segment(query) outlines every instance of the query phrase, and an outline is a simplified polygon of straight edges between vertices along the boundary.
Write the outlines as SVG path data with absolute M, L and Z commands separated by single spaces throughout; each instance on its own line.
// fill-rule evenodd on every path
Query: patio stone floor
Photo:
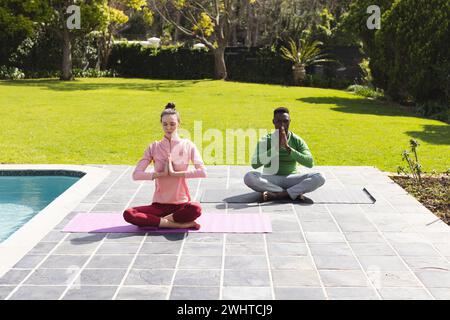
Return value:
M 218 203 L 202 203 L 204 213 L 264 213 L 270 215 L 273 232 L 266 234 L 214 234 L 202 233 L 180 234 L 102 234 L 64 233 L 60 230 L 79 212 L 121 212 L 128 207 L 149 204 L 154 190 L 153 182 L 135 182 L 131 177 L 133 166 L 112 165 L 98 166 L 111 170 L 110 175 L 93 191 L 20 261 L 0 279 L 0 299 L 259 299 L 450 299 L 450 228 L 382 172 L 374 167 L 341 167 L 323 166 L 315 167 L 314 171 L 322 172 L 328 181 L 323 187 L 331 192 L 349 186 L 367 187 L 377 200 L 375 204 L 324 204 L 304 205 L 297 203 L 232 204 Z M 243 166 L 208 166 L 208 178 L 188 180 L 192 198 L 197 201 L 206 188 L 238 188 L 244 193 L 250 191 L 243 183 L 243 175 L 252 168 Z

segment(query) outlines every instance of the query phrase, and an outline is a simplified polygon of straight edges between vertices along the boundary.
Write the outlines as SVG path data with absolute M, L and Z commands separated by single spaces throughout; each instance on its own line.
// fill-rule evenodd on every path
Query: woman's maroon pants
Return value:
M 158 227 L 160 223 L 161 218 L 170 214 L 173 214 L 173 218 L 175 222 L 184 223 L 193 221 L 201 215 L 201 205 L 197 202 L 190 202 L 179 204 L 164 204 L 155 202 L 150 205 L 130 208 L 125 210 L 123 214 L 124 219 L 129 223 L 138 226 L 143 227 L 147 226 Z

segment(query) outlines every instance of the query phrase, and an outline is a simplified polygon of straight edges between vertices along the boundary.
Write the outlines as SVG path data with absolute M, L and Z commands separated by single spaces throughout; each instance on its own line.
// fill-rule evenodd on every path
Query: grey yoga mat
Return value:
M 376 200 L 366 188 L 348 188 L 344 189 L 319 189 L 313 192 L 304 195 L 310 198 L 316 203 L 340 204 L 373 204 Z M 247 189 L 208 189 L 203 191 L 200 200 L 203 203 L 219 203 L 223 202 L 232 203 L 252 203 L 261 202 L 261 192 L 250 191 Z M 288 199 L 280 201 L 278 202 L 293 202 Z

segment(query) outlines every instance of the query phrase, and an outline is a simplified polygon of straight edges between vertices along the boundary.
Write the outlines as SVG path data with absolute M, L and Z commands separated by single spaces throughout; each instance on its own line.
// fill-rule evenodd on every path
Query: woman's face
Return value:
M 171 136 L 177 129 L 179 126 L 179 124 L 178 119 L 176 115 L 164 115 L 162 118 L 162 125 L 164 132 L 167 136 Z

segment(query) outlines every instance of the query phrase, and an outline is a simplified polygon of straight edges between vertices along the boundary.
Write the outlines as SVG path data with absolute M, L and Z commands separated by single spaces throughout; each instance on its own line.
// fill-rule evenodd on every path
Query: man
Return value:
M 264 137 L 259 141 L 255 152 L 252 158 L 252 167 L 256 169 L 264 165 L 263 173 L 255 171 L 248 172 L 244 177 L 244 182 L 249 188 L 262 193 L 262 201 L 287 199 L 298 200 L 305 203 L 313 203 L 312 200 L 304 196 L 304 194 L 315 190 L 325 183 L 325 179 L 321 173 L 317 173 L 297 174 L 297 163 L 309 168 L 313 167 L 314 163 L 312 155 L 306 143 L 298 136 L 289 130 L 290 120 L 289 109 L 280 107 L 274 110 L 274 114 L 273 123 L 275 127 L 275 132 Z

